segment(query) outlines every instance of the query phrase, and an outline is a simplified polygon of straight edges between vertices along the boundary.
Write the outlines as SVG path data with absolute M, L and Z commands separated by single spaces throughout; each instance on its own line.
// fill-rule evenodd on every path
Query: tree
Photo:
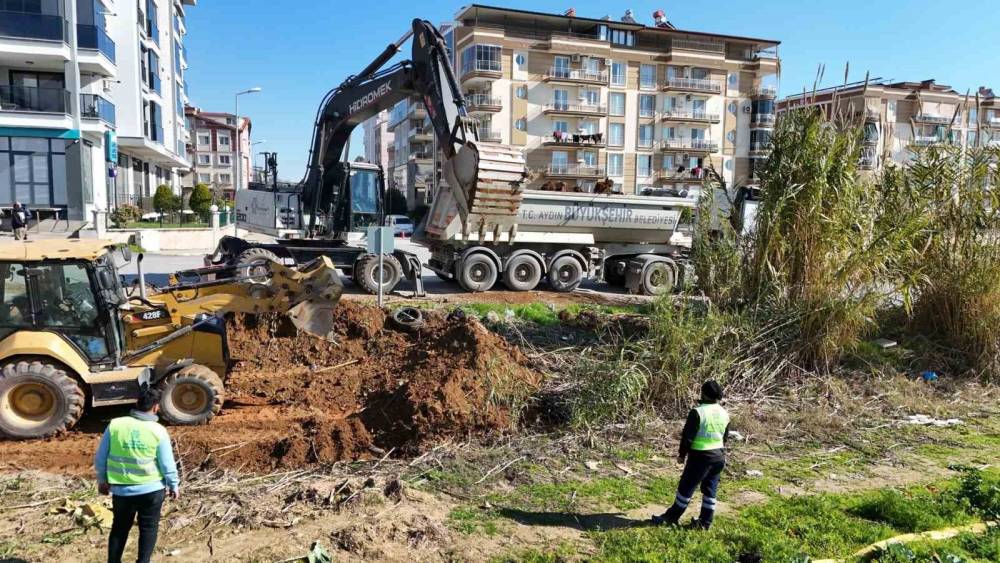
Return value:
M 167 213 L 178 211 L 181 209 L 181 198 L 175 194 L 172 188 L 169 185 L 163 184 L 157 187 L 153 200 L 153 205 L 156 212 L 160 214 L 160 223 L 163 224 L 163 215 Z
M 407 210 L 407 204 L 405 195 L 400 190 L 393 188 L 387 189 L 386 208 L 389 214 L 405 214 Z
M 189 198 L 189 206 L 191 210 L 203 217 L 208 212 L 212 204 L 214 198 L 212 193 L 208 186 L 199 182 L 194 187 Z

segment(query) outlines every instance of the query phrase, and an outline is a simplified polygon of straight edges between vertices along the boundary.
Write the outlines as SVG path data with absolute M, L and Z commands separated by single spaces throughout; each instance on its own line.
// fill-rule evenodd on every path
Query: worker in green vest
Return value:
M 695 491 L 700 485 L 702 496 L 701 513 L 694 525 L 707 530 L 711 525 L 716 507 L 716 496 L 721 474 L 726 464 L 725 446 L 728 436 L 730 419 L 728 413 L 719 403 L 723 396 L 722 388 L 717 382 L 709 380 L 702 385 L 699 405 L 690 411 L 682 433 L 677 461 L 685 465 L 672 506 L 664 514 L 652 517 L 653 524 L 676 525 L 688 506 Z
M 161 392 L 155 389 L 145 389 L 129 416 L 113 418 L 103 435 L 95 457 L 95 466 L 99 491 L 103 494 L 112 494 L 113 518 L 108 547 L 108 563 L 120 563 L 131 528 L 138 516 L 139 534 L 137 563 L 149 563 L 156 543 L 162 506 L 166 495 L 175 500 L 179 497 L 179 479 L 168 432 L 157 422 Z

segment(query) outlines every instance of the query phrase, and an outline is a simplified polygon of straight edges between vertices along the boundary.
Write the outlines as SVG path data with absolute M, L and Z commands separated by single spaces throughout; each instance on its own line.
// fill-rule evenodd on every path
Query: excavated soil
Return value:
M 227 382 L 227 401 L 223 412 L 204 427 L 170 427 L 179 456 L 188 467 L 219 467 L 250 472 L 265 472 L 344 460 L 413 455 L 428 443 L 447 437 L 463 438 L 501 432 L 513 423 L 504 399 L 529 395 L 540 383 L 537 374 L 526 368 L 522 353 L 474 319 L 433 311 L 425 314 L 427 324 L 413 332 L 405 332 L 389 324 L 382 309 L 345 299 L 335 311 L 336 342 L 327 342 L 296 331 L 284 316 L 273 315 L 239 317 L 229 322 L 229 347 L 236 364 Z M 0 442 L 0 468 L 38 468 L 70 473 L 85 473 L 107 419 L 117 414 L 99 410 L 87 415 L 78 430 L 51 439 L 28 442 Z

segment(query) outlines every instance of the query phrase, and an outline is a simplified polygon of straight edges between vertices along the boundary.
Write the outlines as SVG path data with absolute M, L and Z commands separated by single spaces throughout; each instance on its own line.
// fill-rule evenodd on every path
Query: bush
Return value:
M 141 219 L 142 213 L 141 209 L 135 205 L 127 204 L 123 204 L 116 207 L 110 214 L 110 218 L 116 227 L 121 228 L 125 227 L 129 223 L 138 221 Z
M 163 184 L 158 186 L 154 195 L 153 202 L 154 209 L 161 214 L 179 211 L 182 205 L 181 198 L 175 194 L 172 188 L 169 185 Z
M 194 187 L 189 198 L 189 208 L 196 213 L 202 216 L 209 212 L 211 206 L 213 201 L 213 196 L 208 186 L 199 182 Z

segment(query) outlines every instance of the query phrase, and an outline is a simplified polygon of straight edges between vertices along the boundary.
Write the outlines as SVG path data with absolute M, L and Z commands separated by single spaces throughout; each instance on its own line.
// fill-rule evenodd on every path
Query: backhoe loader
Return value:
M 162 389 L 161 417 L 170 424 L 189 425 L 205 424 L 222 409 L 230 361 L 225 328 L 225 313 L 285 313 L 299 329 L 319 337 L 330 337 L 333 310 L 344 289 L 332 263 L 323 257 L 294 269 L 269 261 L 256 262 L 244 269 L 254 276 L 213 279 L 214 267 L 189 270 L 166 287 L 147 292 L 139 256 L 139 295 L 127 296 L 118 269 L 133 260 L 131 250 L 103 240 L 52 240 L 0 245 L 0 436 L 19 439 L 44 437 L 74 427 L 86 408 L 125 404 L 134 401 L 144 385 Z

